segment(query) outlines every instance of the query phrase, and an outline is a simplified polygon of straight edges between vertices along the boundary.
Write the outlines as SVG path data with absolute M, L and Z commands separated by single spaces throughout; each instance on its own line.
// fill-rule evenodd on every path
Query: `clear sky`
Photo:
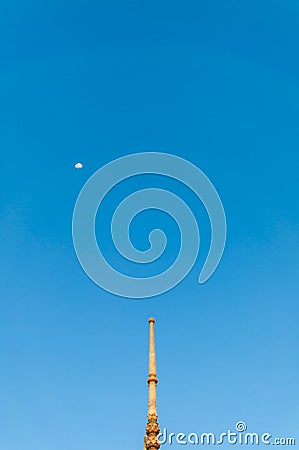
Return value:
M 299 272 L 298 198 L 299 100 L 299 8 L 297 0 L 281 0 L 161 2 L 68 0 L 38 1 L 2 0 L 0 8 L 1 272 L 0 343 L 0 450 L 141 450 L 146 419 L 148 317 L 155 316 L 158 360 L 158 401 L 160 425 L 172 432 L 224 432 L 240 420 L 246 421 L 249 431 L 268 432 L 278 437 L 299 436 L 298 288 Z M 108 223 L 115 204 L 138 186 L 161 185 L 182 196 L 199 217 L 202 241 L 199 257 L 188 277 L 172 291 L 149 300 L 127 300 L 108 294 L 88 279 L 77 261 L 72 242 L 71 221 L 76 198 L 86 179 L 104 164 L 123 155 L 145 151 L 167 151 L 190 160 L 206 173 L 218 190 L 226 211 L 228 228 L 227 245 L 219 268 L 204 286 L 196 283 L 209 246 L 209 225 L 203 208 L 188 190 L 171 181 L 148 177 L 128 182 L 111 193 L 100 216 Z M 148 230 L 160 223 L 169 226 L 168 248 L 159 268 L 175 257 L 178 247 L 177 231 L 162 213 L 146 213 L 132 228 L 132 239 L 141 249 L 146 247 Z M 106 255 L 119 265 L 107 232 L 100 235 Z M 74 170 L 75 162 L 82 161 L 84 169 Z

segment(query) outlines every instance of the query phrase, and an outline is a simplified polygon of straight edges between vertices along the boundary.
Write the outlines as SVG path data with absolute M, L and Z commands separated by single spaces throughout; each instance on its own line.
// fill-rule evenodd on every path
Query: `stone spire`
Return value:
M 158 423 L 157 409 L 156 404 L 156 387 L 158 380 L 156 376 L 156 356 L 155 352 L 154 331 L 154 327 L 155 319 L 151 318 L 149 320 L 150 329 L 149 346 L 149 377 L 147 381 L 148 383 L 148 420 L 146 428 L 146 436 L 145 445 L 147 450 L 155 450 L 159 449 L 160 445 L 157 437 L 160 431 Z

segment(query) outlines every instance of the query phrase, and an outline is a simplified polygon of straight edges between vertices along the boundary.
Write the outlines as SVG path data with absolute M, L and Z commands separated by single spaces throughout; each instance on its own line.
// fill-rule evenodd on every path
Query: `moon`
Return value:
M 83 164 L 81 162 L 77 162 L 74 167 L 77 169 L 82 169 L 83 168 Z

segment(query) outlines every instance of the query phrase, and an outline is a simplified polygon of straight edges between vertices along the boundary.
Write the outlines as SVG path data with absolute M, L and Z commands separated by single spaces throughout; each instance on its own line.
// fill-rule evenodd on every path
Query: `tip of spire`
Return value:
M 148 321 L 150 323 L 155 323 L 155 319 L 153 318 L 149 318 Z

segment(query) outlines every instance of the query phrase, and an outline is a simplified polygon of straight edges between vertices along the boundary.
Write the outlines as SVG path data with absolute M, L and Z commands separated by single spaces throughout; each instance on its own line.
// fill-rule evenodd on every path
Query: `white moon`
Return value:
M 76 170 L 77 169 L 79 169 L 83 168 L 83 164 L 79 162 L 78 161 L 75 165 Z

